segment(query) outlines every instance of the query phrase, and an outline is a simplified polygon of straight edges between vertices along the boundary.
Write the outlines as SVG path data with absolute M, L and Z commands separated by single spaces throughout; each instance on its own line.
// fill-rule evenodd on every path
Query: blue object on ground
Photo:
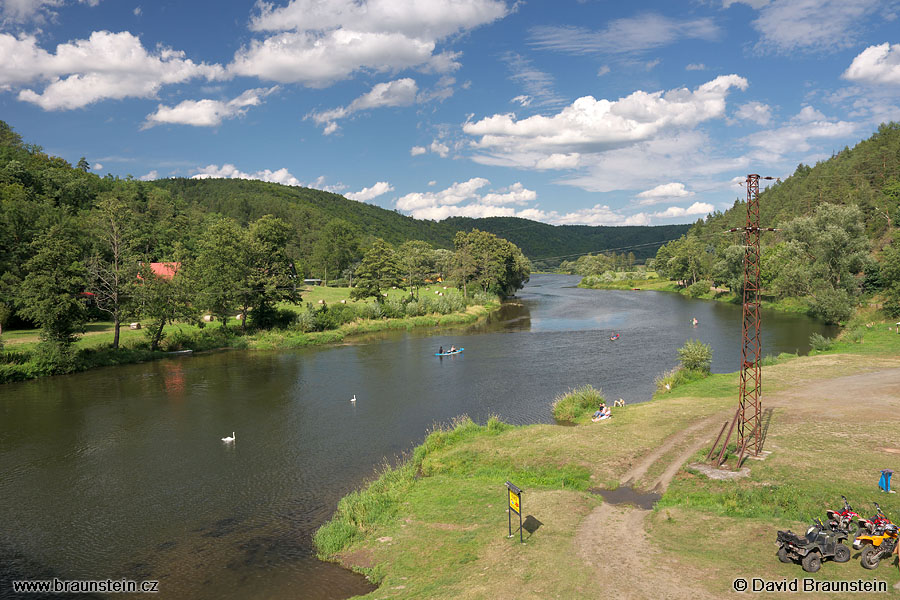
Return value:
M 886 469 L 881 471 L 881 477 L 879 483 L 879 487 L 882 491 L 890 493 L 891 492 L 890 488 L 891 478 L 894 470 Z

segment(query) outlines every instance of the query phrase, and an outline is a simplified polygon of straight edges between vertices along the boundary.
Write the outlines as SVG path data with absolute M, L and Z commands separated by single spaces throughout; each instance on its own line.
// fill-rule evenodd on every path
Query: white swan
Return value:
M 231 443 L 235 441 L 235 434 L 236 433 L 232 432 L 232 436 L 228 436 L 221 438 L 223 442 L 227 443 Z
M 354 403 L 356 402 L 356 398 L 355 393 L 352 398 L 349 400 Z

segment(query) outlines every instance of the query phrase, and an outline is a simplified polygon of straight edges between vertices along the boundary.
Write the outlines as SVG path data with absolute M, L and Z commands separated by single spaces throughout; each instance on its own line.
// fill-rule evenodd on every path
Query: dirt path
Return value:
M 674 600 L 711 600 L 716 597 L 698 589 L 689 583 L 703 577 L 700 572 L 663 555 L 649 540 L 645 527 L 645 520 L 651 511 L 624 505 L 612 505 L 605 502 L 590 513 L 580 525 L 575 536 L 576 551 L 585 563 L 594 568 L 596 575 L 597 598 L 659 599 Z M 662 444 L 621 477 L 620 485 L 630 486 L 637 482 L 667 453 L 687 442 L 684 450 L 671 459 L 662 473 L 650 487 L 655 492 L 662 493 L 682 466 L 698 449 L 711 442 L 725 417 L 724 413 L 703 420 L 665 439 Z M 634 573 L 642 573 L 641 578 L 635 578 Z
M 710 428 L 713 424 L 722 422 L 722 416 L 713 416 L 697 423 L 669 437 L 657 448 L 622 476 L 619 485 L 634 486 L 662 456 L 687 439 Z M 665 473 L 651 488 L 667 485 L 677 471 L 677 467 L 664 483 Z M 690 457 L 696 450 L 693 446 L 691 452 L 684 460 Z M 663 492 L 663 488 L 655 491 Z
M 717 598 L 695 582 L 703 580 L 702 572 L 672 556 L 666 556 L 650 542 L 644 523 L 650 511 L 627 506 L 615 506 L 604 502 L 583 520 L 575 535 L 576 551 L 584 562 L 595 570 L 597 598 L 614 597 L 632 599 L 703 600 Z M 863 404 L 867 410 L 876 410 L 884 417 L 900 420 L 900 367 L 808 383 L 763 398 L 764 407 L 782 408 L 790 406 L 792 418 L 807 418 L 810 413 L 825 418 L 848 416 L 858 411 Z M 662 473 L 653 483 L 652 490 L 662 493 L 683 465 L 697 450 L 710 443 L 721 425 L 731 414 L 722 413 L 699 422 L 669 437 L 622 477 L 621 485 L 633 485 L 674 448 L 683 446 L 684 450 L 668 460 Z

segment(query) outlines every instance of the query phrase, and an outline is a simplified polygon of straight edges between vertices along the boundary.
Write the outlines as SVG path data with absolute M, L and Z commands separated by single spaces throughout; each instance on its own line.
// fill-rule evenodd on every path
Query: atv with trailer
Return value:
M 847 533 L 840 530 L 835 531 L 817 519 L 807 530 L 805 536 L 800 536 L 790 531 L 778 531 L 777 540 L 779 547 L 777 554 L 779 560 L 784 563 L 800 561 L 804 570 L 811 573 L 817 572 L 820 568 L 822 560 L 830 558 L 836 562 L 841 563 L 849 561 L 851 556 L 851 551 L 843 542 L 847 537 Z

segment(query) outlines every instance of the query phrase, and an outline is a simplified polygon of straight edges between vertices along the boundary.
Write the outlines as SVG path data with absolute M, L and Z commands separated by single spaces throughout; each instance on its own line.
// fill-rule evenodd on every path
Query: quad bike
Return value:
M 841 495 L 844 505 L 843 509 L 837 511 L 829 510 L 826 513 L 829 520 L 828 525 L 835 531 L 839 530 L 847 533 L 848 537 L 854 538 L 860 533 L 863 526 L 859 523 L 860 515 L 853 510 L 845 496 Z
M 777 554 L 779 560 L 784 563 L 800 560 L 804 570 L 811 573 L 817 572 L 820 568 L 823 559 L 832 558 L 835 562 L 842 563 L 849 561 L 851 554 L 850 549 L 842 543 L 847 537 L 847 533 L 840 530 L 834 530 L 817 519 L 807 530 L 804 538 L 790 531 L 778 531 L 777 540 L 779 547 Z
M 853 543 L 853 548 L 861 550 L 860 563 L 866 569 L 876 569 L 883 558 L 889 558 L 898 548 L 898 526 L 890 522 L 876 503 L 877 516 L 868 521 L 871 527 L 867 527 L 867 531 L 857 537 Z

